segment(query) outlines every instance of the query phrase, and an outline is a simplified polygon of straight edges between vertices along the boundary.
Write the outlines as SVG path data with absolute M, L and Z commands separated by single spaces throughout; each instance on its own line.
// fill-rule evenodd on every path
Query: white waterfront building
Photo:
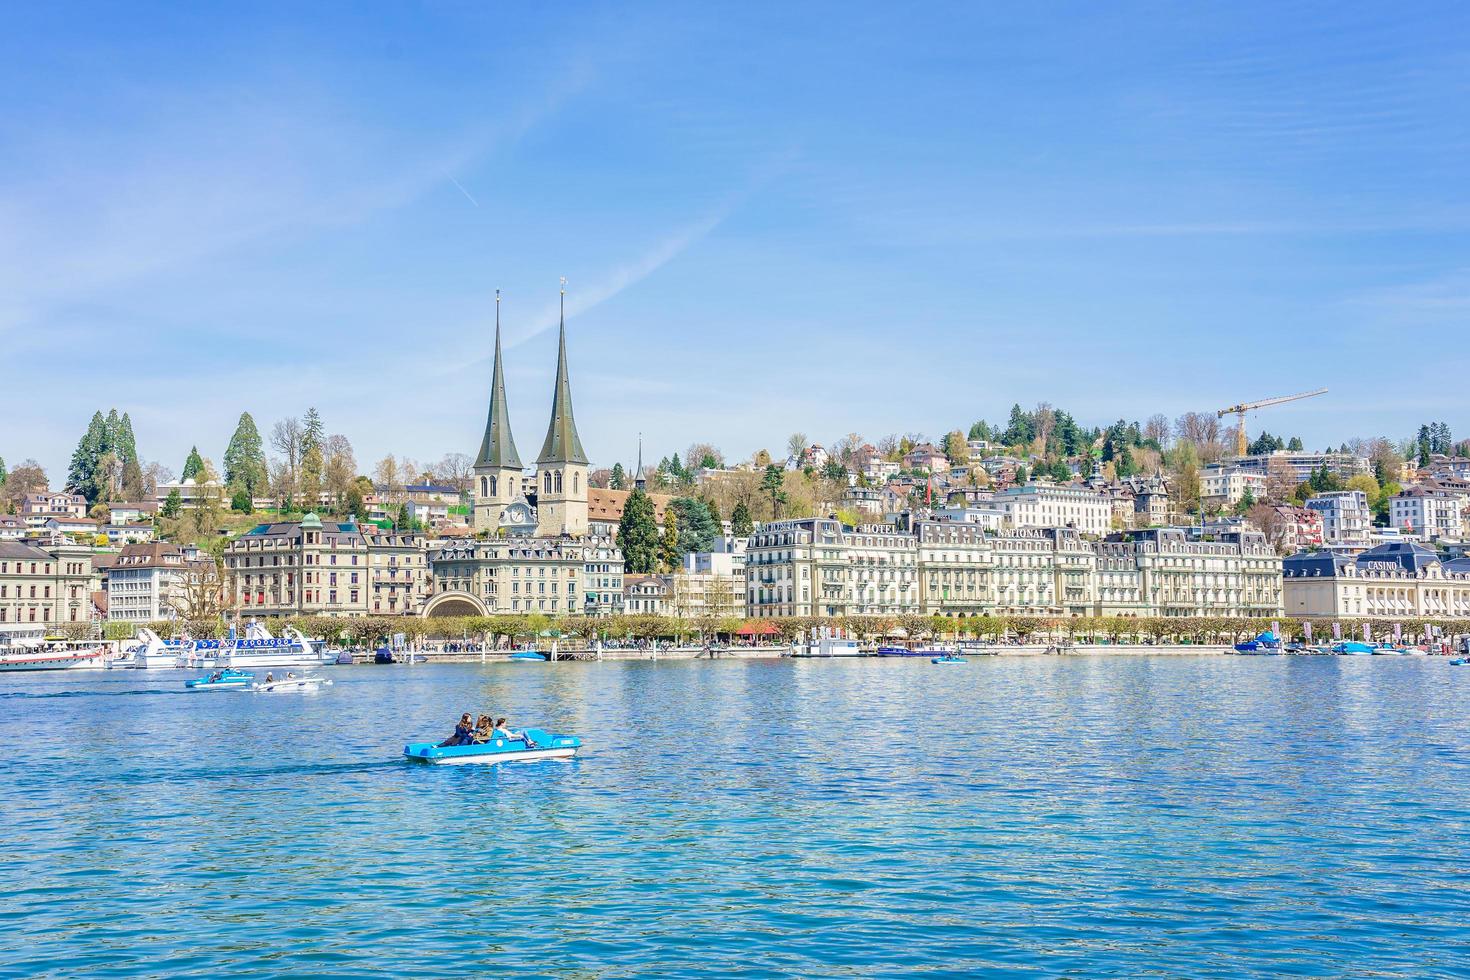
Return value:
M 1042 482 L 1033 482 L 1020 487 L 1012 487 L 995 493 L 992 505 L 1003 512 L 1011 526 L 1017 528 L 1052 528 L 1071 527 L 1085 534 L 1101 537 L 1111 530 L 1112 504 L 1108 497 L 1090 488 L 1070 485 L 1060 486 Z

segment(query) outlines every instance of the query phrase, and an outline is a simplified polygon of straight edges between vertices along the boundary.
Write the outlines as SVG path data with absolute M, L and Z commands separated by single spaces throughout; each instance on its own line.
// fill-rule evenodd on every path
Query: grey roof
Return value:
M 563 311 L 560 328 L 558 362 L 551 417 L 546 438 L 537 463 L 578 463 L 586 465 L 588 461 L 580 441 L 575 425 L 567 367 L 566 344 L 563 297 Z
M 1442 560 L 1438 553 L 1415 542 L 1403 541 L 1385 543 L 1362 553 L 1357 556 L 1356 561 L 1360 564 L 1371 562 L 1390 562 L 1398 564 L 1407 571 L 1417 574 L 1429 565 Z
M 14 559 L 44 560 L 49 561 L 54 559 L 53 555 L 39 548 L 11 540 L 0 541 L 0 558 Z
M 1443 565 L 1443 571 L 1447 573 L 1465 575 L 1470 575 L 1470 557 L 1462 557 L 1446 561 Z
M 496 323 L 492 388 L 485 432 L 475 465 L 483 467 L 505 467 L 521 469 L 523 465 L 514 443 L 508 415 L 508 407 L 503 374 L 499 314 L 499 296 L 497 290 Z
M 1354 563 L 1351 557 L 1330 552 L 1307 552 L 1303 551 L 1283 559 L 1283 577 L 1335 577 L 1347 566 Z

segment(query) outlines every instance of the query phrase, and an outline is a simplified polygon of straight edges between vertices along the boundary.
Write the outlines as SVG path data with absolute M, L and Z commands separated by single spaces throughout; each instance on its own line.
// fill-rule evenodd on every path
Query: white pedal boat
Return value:
M 312 693 L 332 685 L 331 679 L 309 676 L 279 679 L 250 685 L 249 690 L 255 693 Z

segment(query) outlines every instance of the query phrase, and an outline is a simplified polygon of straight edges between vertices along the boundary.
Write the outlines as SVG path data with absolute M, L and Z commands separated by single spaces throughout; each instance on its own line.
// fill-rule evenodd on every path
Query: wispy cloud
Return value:
M 737 202 L 732 198 L 696 220 L 677 228 L 634 257 L 614 265 L 585 285 L 569 282 L 567 288 L 567 316 L 586 313 L 658 271 L 715 230 L 731 213 Z M 553 301 L 530 318 L 524 327 L 506 330 L 505 347 L 518 346 L 557 326 L 559 321 L 559 305 Z
M 297 90 L 231 104 L 225 93 L 209 92 L 159 105 L 157 117 L 131 120 L 125 132 L 72 134 L 31 146 L 26 177 L 0 186 L 0 330 L 42 320 L 59 305 L 84 302 L 99 291 L 188 267 L 193 262 L 273 236 L 317 227 L 351 225 L 410 203 L 437 185 L 452 184 L 479 206 L 454 176 L 487 155 L 512 145 L 584 87 L 595 72 L 584 62 L 488 125 L 472 125 L 425 142 L 370 126 L 339 121 L 345 113 L 333 98 L 304 98 Z

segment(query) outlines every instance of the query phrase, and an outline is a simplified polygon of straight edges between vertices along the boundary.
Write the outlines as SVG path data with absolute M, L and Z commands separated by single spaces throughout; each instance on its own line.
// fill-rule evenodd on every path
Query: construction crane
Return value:
M 1247 412 L 1257 409 L 1317 396 L 1327 393 L 1328 389 L 1324 388 L 1313 391 L 1238 404 L 1217 411 L 1217 418 L 1222 418 L 1229 414 L 1235 414 L 1239 417 L 1236 431 L 1236 456 L 1245 456 L 1248 448 L 1245 421 Z

